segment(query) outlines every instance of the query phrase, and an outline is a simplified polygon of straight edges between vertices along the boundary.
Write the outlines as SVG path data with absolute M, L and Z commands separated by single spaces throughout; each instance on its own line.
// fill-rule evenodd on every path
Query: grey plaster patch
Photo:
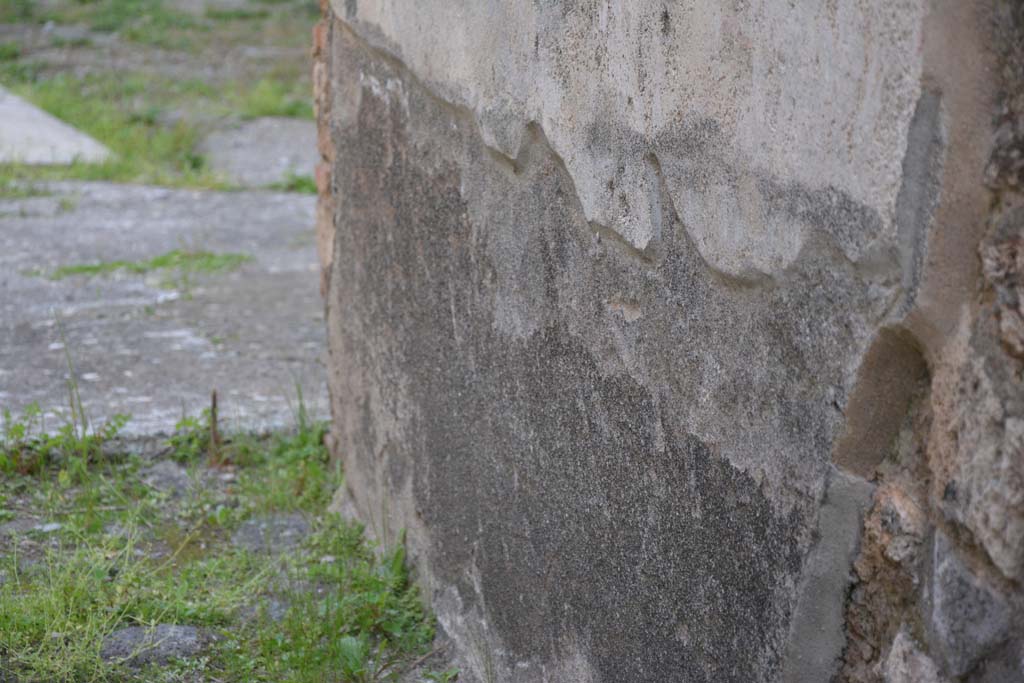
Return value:
M 831 680 L 838 668 L 845 643 L 844 611 L 847 593 L 852 579 L 851 568 L 858 546 L 864 514 L 871 501 L 874 486 L 865 480 L 832 468 L 823 502 L 819 512 L 816 534 L 817 541 L 806 561 L 785 655 L 781 681 L 788 683 Z
M 213 132 L 200 144 L 200 150 L 207 158 L 210 168 L 224 175 L 232 182 L 246 187 L 261 187 L 284 181 L 291 175 L 312 177 L 318 160 L 315 122 L 310 120 L 283 118 L 259 118 L 243 122 L 234 127 Z
M 311 528 L 309 523 L 300 512 L 284 515 L 276 515 L 251 519 L 243 522 L 232 536 L 232 544 L 251 552 L 270 553 L 280 553 L 296 548 L 310 532 Z
M 132 668 L 139 668 L 152 664 L 163 665 L 175 659 L 198 656 L 213 640 L 212 635 L 202 629 L 192 626 L 161 624 L 154 627 L 134 626 L 123 628 L 115 631 L 105 638 L 99 654 L 104 660 L 123 663 Z
M 902 306 L 904 312 L 910 309 L 915 300 L 927 249 L 928 237 L 933 213 L 937 204 L 941 183 L 942 164 L 946 141 L 941 119 L 941 95 L 925 89 L 919 98 L 909 127 L 906 153 L 903 160 L 903 177 L 896 203 L 896 222 L 898 233 L 904 295 Z
M 300 385 L 311 416 L 319 420 L 328 414 L 323 374 L 324 332 L 313 231 L 315 197 L 268 192 L 214 192 L 94 183 L 47 183 L 52 196 L 0 201 L 0 230 L 6 247 L 0 255 L 0 405 L 16 413 L 34 401 L 52 416 L 67 407 L 65 345 L 73 359 L 86 412 L 96 425 L 118 412 L 132 416 L 124 432 L 128 439 L 145 436 L 138 444 L 148 453 L 159 453 L 161 442 L 153 436 L 171 433 L 183 414 L 194 415 L 209 405 L 211 390 L 218 390 L 222 427 L 260 432 L 294 425 L 296 385 Z M 251 258 L 236 272 L 183 277 L 177 272 L 50 279 L 46 276 L 59 266 L 120 260 L 143 261 L 178 248 L 241 253 Z
M 0 162 L 42 165 L 65 165 L 77 161 L 88 163 L 96 163 L 106 160 L 110 155 L 110 151 L 97 141 L 0 87 Z

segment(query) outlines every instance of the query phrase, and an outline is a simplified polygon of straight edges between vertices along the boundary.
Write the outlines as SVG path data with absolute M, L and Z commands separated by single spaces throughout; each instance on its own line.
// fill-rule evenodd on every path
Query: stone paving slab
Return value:
M 69 164 L 77 160 L 85 162 L 100 162 L 110 157 L 110 150 L 92 138 L 0 87 L 0 162 L 15 162 L 40 165 L 60 165 Z
M 313 176 L 315 167 L 318 161 L 316 124 L 310 120 L 270 117 L 242 122 L 235 126 L 211 133 L 200 146 L 200 151 L 206 158 L 209 166 L 236 184 L 248 187 L 260 187 L 286 181 L 290 175 Z
M 16 413 L 34 401 L 52 414 L 68 413 L 66 344 L 70 350 L 85 410 L 95 422 L 120 412 L 132 415 L 124 434 L 140 436 L 170 432 L 184 413 L 195 414 L 209 404 L 211 390 L 217 389 L 223 428 L 264 431 L 294 424 L 296 385 L 301 385 L 308 409 L 315 418 L 327 416 L 324 362 L 324 329 L 312 229 L 315 205 L 313 196 L 266 192 L 211 192 L 109 184 L 64 182 L 46 185 L 52 195 L 0 201 L 0 405 Z M 178 248 L 247 254 L 252 258 L 235 272 L 180 278 L 169 272 L 49 279 L 46 275 L 62 265 L 145 260 Z M 61 424 L 51 418 L 51 430 Z
M 139 626 L 131 626 L 116 631 L 106 638 L 101 648 L 100 655 L 104 660 L 123 662 L 132 668 L 139 668 L 152 664 L 164 665 L 175 659 L 198 656 L 215 638 L 210 631 L 192 626 L 185 626 L 169 624 L 160 624 L 150 628 Z

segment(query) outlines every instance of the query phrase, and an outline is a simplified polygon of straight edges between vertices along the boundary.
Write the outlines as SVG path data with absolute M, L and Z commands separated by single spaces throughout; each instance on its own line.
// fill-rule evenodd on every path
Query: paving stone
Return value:
M 174 496 L 181 496 L 192 486 L 192 482 L 186 470 L 180 465 L 172 461 L 164 460 L 146 468 L 140 472 L 140 478 L 146 485 L 160 492 L 170 494 Z
M 35 401 L 49 414 L 67 410 L 65 343 L 73 358 L 85 411 L 95 425 L 118 413 L 132 416 L 122 434 L 160 446 L 184 414 L 194 415 L 209 405 L 211 390 L 218 390 L 221 425 L 226 432 L 235 429 L 260 432 L 294 425 L 296 385 L 301 385 L 309 414 L 318 420 L 328 415 L 323 363 L 325 337 L 313 233 L 315 197 L 279 192 L 213 192 L 97 183 L 65 182 L 41 186 L 50 196 L 0 200 L 0 229 L 5 245 L 0 257 L 0 404 L 16 414 Z M 251 259 L 235 272 L 184 277 L 175 272 L 50 279 L 45 276 L 61 265 L 146 260 L 176 249 L 243 253 Z
M 261 187 L 284 181 L 291 175 L 313 176 L 315 167 L 319 159 L 316 146 L 316 129 L 314 121 L 297 119 L 269 117 L 243 122 L 235 127 L 214 132 L 205 139 L 200 148 L 211 168 L 223 174 L 234 183 L 249 187 Z
M 40 165 L 65 165 L 75 161 L 90 162 L 100 162 L 110 157 L 110 151 L 97 141 L 4 89 L 0 88 L 0 145 L 0 162 L 8 163 L 15 162 Z
M 138 668 L 152 664 L 163 665 L 174 659 L 197 656 L 214 640 L 213 635 L 204 630 L 191 626 L 161 624 L 152 628 L 137 626 L 126 627 L 113 632 L 103 642 L 100 654 L 104 660 L 122 662 L 133 668 Z
M 239 618 L 245 622 L 250 622 L 255 621 L 263 616 L 275 623 L 279 622 L 283 619 L 287 612 L 289 605 L 287 601 L 281 598 L 274 596 L 263 596 L 254 603 L 242 608 L 239 612 Z
M 39 524 L 38 520 L 23 516 L 12 519 L 0 524 L 0 537 L 18 535 L 22 535 L 34 529 Z
M 310 531 L 310 524 L 299 512 L 285 515 L 275 515 L 247 520 L 239 528 L 232 537 L 232 542 L 237 546 L 253 552 L 278 553 L 295 548 Z

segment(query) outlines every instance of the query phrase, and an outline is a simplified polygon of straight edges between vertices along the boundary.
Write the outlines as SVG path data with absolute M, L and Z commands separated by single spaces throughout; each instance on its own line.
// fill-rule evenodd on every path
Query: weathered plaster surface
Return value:
M 887 302 L 859 285 L 852 265 L 829 250 L 808 257 L 782 286 L 755 289 L 720 287 L 667 202 L 662 203 L 663 243 L 659 259 L 651 261 L 587 224 L 570 178 L 538 128 L 512 162 L 488 152 L 470 115 L 437 99 L 401 67 L 337 24 L 333 40 L 334 84 L 355 96 L 334 105 L 338 212 L 328 307 L 338 451 L 345 454 L 350 489 L 364 511 L 395 492 L 392 526 L 419 526 L 416 543 L 438 586 L 456 585 L 459 609 L 478 616 L 461 641 L 486 643 L 504 680 L 550 680 L 571 661 L 585 663 L 596 680 L 670 680 L 684 666 L 693 680 L 770 680 L 780 665 L 800 571 L 838 417 L 845 369 L 840 349 L 860 343 L 870 311 L 878 316 Z M 440 611 L 443 625 L 457 631 L 456 612 Z
M 811 2 L 624 2 L 536 3 L 367 0 L 331 0 L 335 12 L 376 45 L 390 50 L 445 99 L 471 110 L 485 143 L 513 158 L 522 146 L 529 122 L 540 124 L 572 179 L 586 218 L 616 231 L 638 250 L 656 245 L 660 237 L 658 167 L 664 175 L 667 191 L 702 256 L 716 269 L 734 276 L 753 277 L 778 273 L 793 263 L 813 231 L 829 232 L 848 259 L 860 260 L 873 240 L 893 233 L 907 128 L 919 94 L 923 1 L 853 3 L 818 0 Z
M 334 451 L 347 466 L 345 500 L 387 541 L 403 526 L 441 624 L 458 646 L 468 681 L 647 681 L 904 680 L 913 675 L 977 677 L 989 661 L 1009 668 L 1021 625 L 1014 618 L 971 653 L 940 618 L 966 608 L 955 591 L 936 609 L 925 587 L 951 583 L 955 568 L 997 607 L 1020 604 L 1018 593 L 954 523 L 987 532 L 987 547 L 1004 548 L 1008 531 L 982 515 L 993 498 L 1012 508 L 1015 484 L 994 493 L 986 485 L 1004 450 L 970 460 L 939 443 L 956 421 L 993 431 L 956 397 L 966 353 L 954 333 L 970 329 L 978 309 L 976 247 L 986 229 L 990 197 L 981 180 L 991 135 L 985 122 L 995 99 L 990 57 L 975 59 L 989 26 L 985 8 L 947 2 L 707 3 L 545 3 L 334 0 L 314 35 L 321 157 L 319 230 L 328 316 Z M 957 471 L 971 481 L 970 502 L 946 513 L 932 497 L 937 481 Z

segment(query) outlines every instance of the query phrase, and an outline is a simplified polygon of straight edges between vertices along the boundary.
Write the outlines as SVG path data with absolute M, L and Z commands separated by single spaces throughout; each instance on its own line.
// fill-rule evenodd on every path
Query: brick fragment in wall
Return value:
M 312 35 L 312 47 L 313 63 L 312 72 L 314 109 L 317 120 L 317 148 L 322 160 L 314 170 L 318 194 L 315 229 L 318 255 L 320 266 L 320 295 L 326 295 L 333 250 L 335 202 L 331 193 L 331 165 L 334 160 L 334 150 L 330 130 L 330 86 L 326 55 L 330 26 L 333 16 L 329 3 L 321 1 L 322 19 L 315 25 Z
M 329 163 L 333 163 L 335 156 L 335 151 L 334 146 L 331 140 L 330 127 L 325 123 L 318 126 L 318 132 L 317 141 L 318 151 L 322 159 Z M 326 106 L 328 102 L 325 97 L 322 106 Z
M 327 24 L 325 19 L 321 19 L 314 26 L 312 30 L 312 56 L 317 57 L 322 54 L 326 43 L 327 33 Z
M 317 249 L 320 265 L 320 286 L 322 295 L 326 294 L 328 277 L 333 255 L 334 227 L 334 201 L 330 193 L 330 165 L 321 161 L 316 167 L 315 176 L 319 196 L 316 211 L 316 235 Z
M 312 74 L 314 93 L 314 112 L 318 120 L 326 123 L 327 118 L 329 114 L 329 84 L 326 65 L 321 56 L 314 62 Z M 321 143 L 318 141 L 319 148 L 322 155 L 324 155 L 324 150 Z

